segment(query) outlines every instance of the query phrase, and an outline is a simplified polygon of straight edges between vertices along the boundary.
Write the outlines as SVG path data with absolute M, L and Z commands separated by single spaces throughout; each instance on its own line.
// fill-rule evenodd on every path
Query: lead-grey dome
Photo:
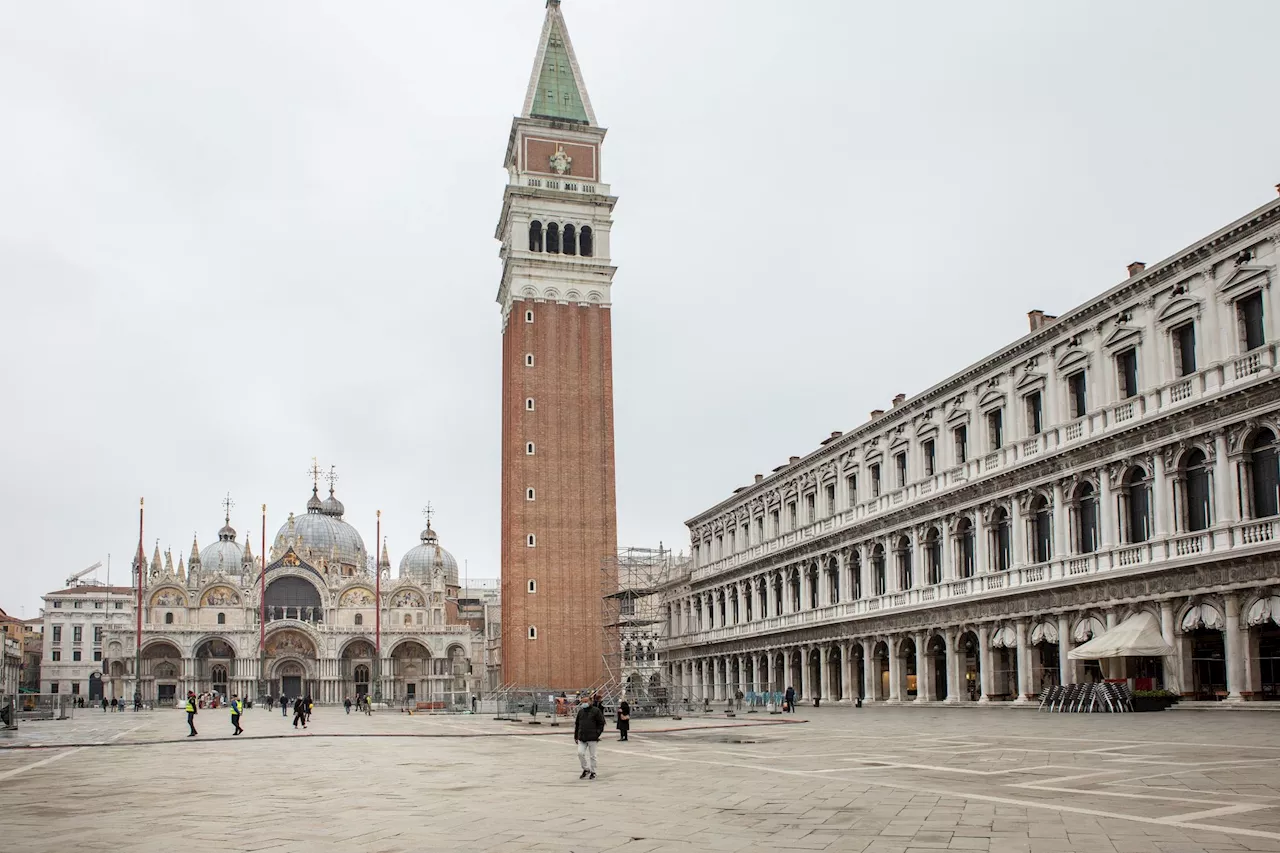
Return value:
M 206 572 L 221 572 L 231 575 L 240 575 L 242 567 L 244 548 L 236 542 L 236 532 L 227 521 L 219 532 L 217 541 L 207 546 L 199 552 L 200 567 Z
M 326 561 L 331 568 L 342 568 L 345 574 L 367 573 L 368 569 L 367 551 L 359 532 L 342 518 L 343 506 L 334 496 L 322 502 L 318 497 L 317 491 L 313 486 L 313 493 L 307 504 L 307 511 L 305 515 L 290 518 L 277 534 L 272 556 L 277 557 L 291 546 L 302 559 L 309 561 Z
M 458 564 L 453 555 L 439 545 L 437 535 L 429 525 L 420 535 L 421 544 L 410 549 L 401 559 L 399 573 L 402 578 L 408 577 L 429 584 L 438 568 L 444 572 L 446 586 L 459 586 Z

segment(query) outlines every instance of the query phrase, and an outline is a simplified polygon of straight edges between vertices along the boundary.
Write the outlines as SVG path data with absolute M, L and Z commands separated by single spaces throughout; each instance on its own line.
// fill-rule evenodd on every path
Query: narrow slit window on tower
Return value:
M 533 310 L 526 310 L 525 315 L 525 323 L 533 323 L 534 319 Z
M 529 501 L 533 501 L 536 499 L 535 488 L 529 487 L 526 491 L 526 499 Z
M 537 628 L 531 625 L 528 629 L 528 639 L 533 640 L 537 640 Z
M 526 398 L 525 407 L 527 411 L 534 411 L 535 407 L 534 398 Z
M 536 547 L 536 534 L 528 534 L 526 541 L 527 547 Z
M 533 252 L 541 252 L 543 248 L 542 222 L 534 220 L 530 223 L 529 232 L 529 250 Z
M 579 236 L 579 254 L 584 257 L 593 257 L 593 230 L 588 226 L 584 226 L 580 229 Z
M 525 362 L 526 366 L 530 367 L 534 366 L 534 357 L 531 353 L 525 355 Z
M 576 234 L 574 226 L 570 224 L 565 224 L 563 231 L 563 254 L 571 256 L 575 255 L 577 251 L 577 245 Z
M 546 252 L 556 254 L 560 253 L 560 235 L 558 223 L 548 223 L 546 227 Z
M 527 582 L 527 589 L 528 593 L 533 594 L 537 592 L 537 585 L 536 580 L 530 578 Z
M 535 446 L 533 442 L 526 442 L 526 455 L 535 455 Z

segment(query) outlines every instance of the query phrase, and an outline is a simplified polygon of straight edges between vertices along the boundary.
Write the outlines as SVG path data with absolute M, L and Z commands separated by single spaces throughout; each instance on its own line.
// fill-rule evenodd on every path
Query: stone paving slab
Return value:
M 602 742 L 600 779 L 580 782 L 569 727 L 534 726 L 469 716 L 345 715 L 341 709 L 319 708 L 306 733 L 278 714 L 257 709 L 245 714 L 246 735 L 232 738 L 228 714 L 209 710 L 198 716 L 199 738 L 185 738 L 185 714 L 173 711 L 78 716 L 74 720 L 24 724 L 17 737 L 0 742 L 0 838 L 18 840 L 19 850 L 166 850 L 210 847 L 250 851 L 597 851 L 816 850 L 867 853 L 954 850 L 1000 853 L 1199 853 L 1203 851 L 1280 851 L 1280 730 L 1266 714 L 1047 715 L 973 710 L 833 707 L 781 718 L 766 715 L 635 721 L 630 742 Z

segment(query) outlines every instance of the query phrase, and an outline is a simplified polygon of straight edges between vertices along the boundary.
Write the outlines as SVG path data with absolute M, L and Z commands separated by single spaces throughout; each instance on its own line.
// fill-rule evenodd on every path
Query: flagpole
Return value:
M 143 540 L 144 506 L 144 498 L 140 498 L 139 505 L 139 541 L 136 560 L 136 580 L 137 586 L 135 656 L 135 686 L 134 699 L 135 709 L 139 706 L 141 699 L 142 617 L 143 610 L 142 599 L 144 561 Z
M 375 549 L 375 644 L 374 671 L 374 700 L 381 703 L 382 699 L 381 686 L 380 625 L 381 603 L 381 589 L 380 585 L 381 577 L 381 511 L 377 510 L 376 515 L 377 519 Z
M 259 698 L 263 698 L 266 694 L 267 685 L 266 672 L 265 647 L 265 549 L 266 515 L 267 506 L 264 502 L 262 506 L 261 551 L 260 556 L 261 563 L 260 578 L 260 670 L 259 683 Z

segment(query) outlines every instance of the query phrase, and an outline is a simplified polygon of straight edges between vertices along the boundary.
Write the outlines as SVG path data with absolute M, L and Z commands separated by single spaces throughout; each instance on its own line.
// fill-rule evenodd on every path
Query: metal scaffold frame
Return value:
M 604 680 L 601 691 L 611 703 L 628 700 L 636 716 L 663 715 L 671 712 L 673 696 L 670 674 L 660 650 L 666 635 L 666 620 L 660 599 L 660 590 L 670 579 L 675 561 L 671 552 L 663 548 L 624 547 L 602 561 L 601 569 L 602 645 Z

